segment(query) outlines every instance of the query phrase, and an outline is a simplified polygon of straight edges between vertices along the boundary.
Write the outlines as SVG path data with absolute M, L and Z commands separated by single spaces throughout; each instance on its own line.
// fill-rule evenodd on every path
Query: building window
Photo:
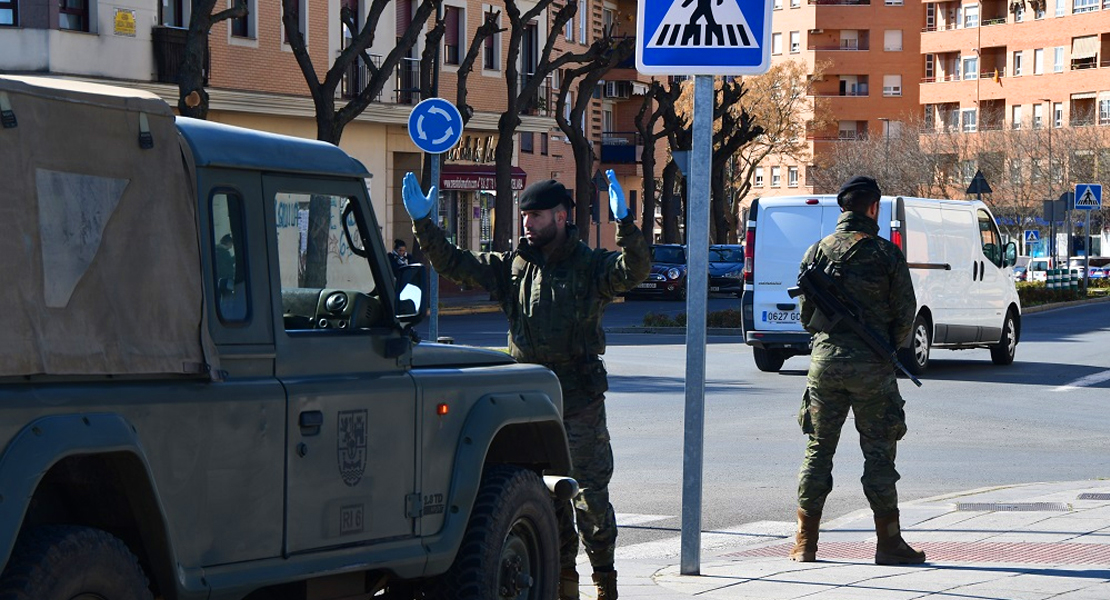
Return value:
M 307 29 L 305 19 L 306 19 L 307 11 L 305 4 L 306 0 L 300 0 L 293 4 L 293 20 L 297 23 L 299 32 L 301 33 L 303 38 L 306 38 L 306 31 Z M 283 18 L 281 24 L 283 39 L 283 43 L 287 45 L 290 44 L 290 39 L 289 32 L 286 30 Z M 307 46 L 307 39 L 303 39 L 306 46 Z
M 487 70 L 500 70 L 499 62 L 500 44 L 500 32 L 486 38 L 483 43 L 483 68 Z M 498 12 L 491 8 L 486 8 L 486 19 L 488 19 Z M 500 14 L 497 17 L 498 25 L 500 22 Z
M 754 187 L 764 187 L 764 167 L 756 167 L 754 171 Z
M 962 62 L 963 76 L 963 80 L 972 80 L 977 79 L 979 74 L 978 70 L 977 57 L 965 57 Z
M 1110 124 L 1110 98 L 1103 98 L 1098 101 L 1099 125 L 1105 125 Z
M 444 21 L 445 25 L 444 38 L 444 50 L 443 63 L 447 65 L 459 65 L 461 61 L 462 40 L 465 36 L 465 13 L 463 8 L 452 6 L 444 6 Z
M 1055 8 L 1054 17 L 1061 17 L 1066 15 L 1066 0 L 1056 0 L 1055 4 Z
M 1034 75 L 1039 75 L 1044 73 L 1044 49 L 1039 48 L 1034 50 L 1033 63 L 1034 61 L 1033 70 Z
M 60 0 L 59 9 L 59 28 L 65 30 L 89 32 L 89 9 L 88 0 Z
M 1024 22 L 1024 4 L 1020 4 L 1013 8 L 1014 20 L 1016 22 Z
M 902 96 L 902 77 L 899 73 L 894 75 L 883 75 L 883 95 L 887 97 L 898 97 Z
M 790 7 L 793 8 L 799 8 L 801 5 L 801 1 L 799 0 L 790 0 Z
M 1044 18 L 1046 14 L 1046 2 L 1042 2 L 1034 7 L 1034 16 L 1035 20 L 1040 20 Z
M 1054 50 L 1053 71 L 1058 73 L 1063 72 L 1064 68 L 1064 54 L 1065 48 L 1061 46 L 1059 47 L 1055 47 Z
M 771 182 L 770 186 L 776 188 L 781 186 L 781 167 L 775 166 L 771 168 Z
M 935 79 L 935 54 L 925 54 L 925 60 L 924 73 L 926 80 L 931 81 Z
M 1062 128 L 1063 112 L 1063 104 L 1058 102 L 1053 104 L 1053 128 Z
M 1022 105 L 1013 105 L 1012 108 L 1011 127 L 1016 130 L 1021 129 L 1022 123 Z
M 797 188 L 799 184 L 799 172 L 798 167 L 794 166 L 790 166 L 788 169 L 788 181 L 787 186 L 793 188 Z
M 962 129 L 965 132 L 977 132 L 977 113 L 976 109 L 965 109 L 961 111 Z
M 903 47 L 903 38 L 901 30 L 886 30 L 884 33 L 884 51 L 902 51 Z
M 1033 122 L 1032 124 L 1034 129 L 1038 129 L 1043 127 L 1043 105 L 1039 103 L 1033 105 Z
M 546 157 L 549 153 L 549 135 L 546 133 L 541 133 L 539 137 L 540 137 L 540 154 Z
M 979 23 L 979 9 L 978 5 L 970 5 L 963 8 L 964 13 L 963 26 L 965 28 L 971 28 L 978 27 Z
M 1021 76 L 1023 73 L 1023 55 L 1022 51 L 1014 51 L 1013 56 L 1013 67 L 1012 71 L 1014 76 Z
M 772 55 L 782 55 L 782 33 L 772 33 L 772 38 L 771 51 Z
M 888 6 L 901 6 L 904 4 L 904 0 L 885 0 L 885 5 Z
M 579 44 L 588 44 L 587 27 L 587 19 L 589 11 L 588 1 L 584 0 L 578 0 L 578 10 L 577 10 L 579 21 Z
M 780 10 L 784 7 L 783 6 L 782 0 L 774 0 L 773 5 L 773 9 L 776 10 Z
M 0 26 L 16 26 L 19 24 L 18 17 L 18 0 L 0 0 Z
M 255 0 L 246 0 L 245 5 L 248 13 L 242 17 L 231 20 L 231 36 L 241 38 L 255 38 L 253 20 L 255 4 Z M 230 4 L 234 5 L 234 1 Z
M 574 29 L 575 29 L 573 17 L 567 21 L 564 27 L 564 32 L 565 40 L 569 42 L 574 42 Z
M 790 34 L 790 51 L 793 55 L 800 52 L 800 31 L 791 31 Z
M 1080 13 L 1098 10 L 1098 0 L 1074 0 L 1073 5 L 1073 13 Z
M 531 132 L 523 132 L 519 134 L 520 144 L 520 152 L 530 154 L 534 153 L 534 134 Z

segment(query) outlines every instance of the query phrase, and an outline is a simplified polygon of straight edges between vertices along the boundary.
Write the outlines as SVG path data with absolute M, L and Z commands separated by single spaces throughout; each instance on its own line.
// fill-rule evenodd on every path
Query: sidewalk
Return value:
M 822 525 L 817 563 L 793 563 L 787 557 L 793 539 L 776 536 L 702 556 L 699 576 L 683 576 L 674 558 L 663 561 L 617 559 L 622 600 L 687 598 L 785 600 L 905 600 L 918 598 L 976 600 L 1110 600 L 1110 480 L 1028 484 L 977 490 L 902 504 L 901 511 L 904 537 L 916 548 L 927 552 L 928 564 L 915 566 L 878 566 L 873 563 L 875 537 L 871 513 L 865 510 Z M 583 598 L 593 598 L 592 586 L 582 585 Z

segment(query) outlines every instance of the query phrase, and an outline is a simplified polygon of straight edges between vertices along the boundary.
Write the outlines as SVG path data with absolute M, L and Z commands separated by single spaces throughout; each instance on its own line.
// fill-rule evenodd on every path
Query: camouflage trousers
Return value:
M 813 360 L 809 369 L 807 386 L 799 416 L 799 423 L 809 438 L 799 476 L 798 497 L 799 507 L 809 513 L 820 513 L 833 486 L 833 459 L 849 409 L 853 412 L 864 458 L 864 471 L 861 481 L 867 499 L 875 515 L 887 515 L 897 510 L 896 483 L 900 477 L 895 467 L 896 445 L 906 432 L 904 405 L 891 367 L 887 364 L 846 360 Z
M 555 502 L 560 531 L 560 549 L 561 569 L 575 569 L 580 537 L 593 568 L 613 566 L 617 531 L 614 511 L 609 501 L 608 485 L 613 473 L 613 458 L 603 399 L 598 399 L 582 410 L 564 417 L 572 460 L 571 476 L 578 482 L 581 492 L 569 502 Z

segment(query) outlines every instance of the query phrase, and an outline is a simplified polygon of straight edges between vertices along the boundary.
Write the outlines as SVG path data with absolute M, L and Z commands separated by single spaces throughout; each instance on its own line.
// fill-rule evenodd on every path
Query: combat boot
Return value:
M 799 507 L 797 513 L 798 527 L 795 546 L 790 553 L 790 559 L 797 562 L 814 562 L 816 558 L 821 513 L 808 513 Z
M 576 569 L 562 569 L 560 573 L 559 586 L 559 600 L 579 600 L 579 576 Z
M 918 564 L 924 563 L 926 559 L 925 553 L 915 550 L 906 543 L 900 534 L 899 512 L 896 511 L 890 514 L 882 516 L 875 515 L 876 534 L 878 539 L 875 557 L 875 563 L 881 565 Z
M 597 600 L 616 600 L 618 596 L 617 591 L 617 573 L 614 569 L 613 571 L 597 572 L 593 572 L 593 580 L 598 590 Z

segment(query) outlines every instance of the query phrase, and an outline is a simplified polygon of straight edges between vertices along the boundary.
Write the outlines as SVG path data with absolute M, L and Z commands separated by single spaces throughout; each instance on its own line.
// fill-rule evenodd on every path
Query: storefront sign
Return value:
M 475 136 L 466 135 L 456 146 L 445 155 L 448 161 L 469 161 L 479 163 L 489 163 L 494 162 L 497 139 L 495 135 Z
M 496 190 L 496 168 L 488 165 L 444 165 L 442 169 L 440 189 L 444 191 L 469 191 Z M 519 191 L 525 188 L 526 173 L 518 167 L 512 167 L 512 191 Z

